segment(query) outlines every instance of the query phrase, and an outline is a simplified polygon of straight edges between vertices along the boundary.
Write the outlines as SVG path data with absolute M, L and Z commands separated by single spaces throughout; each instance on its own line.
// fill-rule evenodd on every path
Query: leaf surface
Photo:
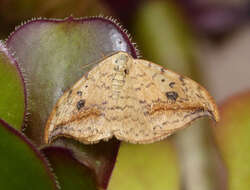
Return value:
M 0 179 L 1 189 L 9 190 L 18 189 L 33 190 L 31 189 L 42 190 L 47 190 L 58 189 L 56 185 L 55 179 L 53 175 L 50 170 L 47 162 L 43 156 L 36 148 L 22 133 L 11 127 L 7 123 L 0 119 L 0 169 Z
M 120 51 L 124 51 L 136 58 L 136 51 L 127 34 L 113 21 L 100 17 L 96 18 L 76 19 L 70 17 L 63 20 L 54 20 L 44 19 L 31 21 L 18 28 L 9 38 L 6 45 L 14 52 L 20 61 L 21 66 L 25 69 L 29 83 L 29 96 L 28 103 L 31 115 L 28 121 L 28 126 L 25 132 L 36 144 L 40 145 L 44 144 L 43 140 L 45 124 L 53 108 L 59 97 L 97 63 L 102 58 L 114 52 Z M 108 143 L 102 142 L 97 145 L 85 145 L 74 142 L 69 139 L 59 139 L 60 146 L 70 147 L 73 150 L 80 162 L 84 162 L 86 158 L 92 163 L 99 177 L 98 183 L 104 190 L 108 183 L 109 178 L 114 165 L 119 145 L 119 141 L 113 141 Z M 102 150 L 108 150 L 106 155 Z M 54 144 L 58 144 L 58 141 Z
M 46 147 L 41 150 L 43 152 L 50 162 L 53 169 L 57 177 L 61 187 L 61 189 L 66 190 L 72 190 L 70 189 L 79 190 L 84 190 L 82 189 L 91 190 L 97 190 L 94 172 L 91 170 L 87 162 L 86 163 L 85 165 L 79 162 L 74 156 L 72 151 L 68 149 L 62 147 L 50 146 L 51 147 Z
M 21 130 L 23 124 L 25 109 L 25 89 L 24 82 L 16 62 L 5 47 L 3 43 L 0 42 L 0 118 L 4 120 L 15 128 L 19 130 Z
M 250 147 L 250 92 L 248 92 L 236 95 L 233 97 L 228 99 L 225 103 L 221 105 L 221 121 L 214 128 L 214 133 L 218 147 L 221 153 L 222 160 L 225 160 L 225 165 L 227 169 L 228 175 L 228 181 L 224 183 L 228 183 L 228 189 L 232 190 L 236 189 L 245 190 L 249 189 L 250 183 L 250 151 L 249 153 Z

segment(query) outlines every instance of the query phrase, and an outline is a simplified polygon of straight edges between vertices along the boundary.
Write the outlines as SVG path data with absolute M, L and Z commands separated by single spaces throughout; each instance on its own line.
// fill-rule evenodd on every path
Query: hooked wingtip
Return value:
M 217 122 L 221 121 L 220 120 L 220 116 L 219 113 L 218 108 L 216 108 L 214 116 L 214 120 Z
M 208 114 L 211 119 L 215 122 L 219 122 L 220 118 L 219 113 L 217 107 L 216 109 L 212 111 L 213 110 L 208 110 Z
M 210 105 L 210 109 L 207 109 L 208 115 L 213 121 L 218 122 L 220 121 L 220 117 L 218 108 L 214 100 L 213 100 Z
M 207 112 L 207 114 L 210 118 L 211 119 L 216 122 L 219 122 L 220 120 L 219 110 L 214 98 L 210 95 L 208 91 L 205 88 L 205 95 L 206 99 L 205 97 L 206 101 L 204 107 L 204 108 Z

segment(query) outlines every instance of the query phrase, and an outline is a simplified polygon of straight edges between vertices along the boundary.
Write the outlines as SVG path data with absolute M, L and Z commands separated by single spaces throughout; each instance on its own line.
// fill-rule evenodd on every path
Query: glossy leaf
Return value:
M 21 130 L 24 118 L 25 106 L 25 89 L 23 79 L 19 70 L 17 67 L 17 63 L 10 54 L 4 46 L 4 44 L 0 42 L 0 118 L 4 120 L 15 128 L 19 130 Z
M 80 163 L 74 156 L 72 151 L 68 149 L 60 147 L 55 147 L 51 146 L 53 147 L 46 147 L 41 150 L 43 152 L 50 162 L 53 169 L 57 177 L 60 184 L 62 190 L 73 190 L 71 189 L 78 190 L 97 190 L 96 183 L 96 177 L 93 168 L 91 171 L 90 167 L 87 162 L 84 164 Z
M 1 189 L 9 190 L 18 189 L 24 189 L 29 190 L 33 189 L 40 190 L 45 190 L 57 189 L 55 179 L 50 170 L 48 165 L 46 161 L 42 155 L 31 143 L 25 136 L 18 131 L 11 127 L 4 121 L 0 120 L 0 169 L 0 183 Z
M 225 103 L 221 105 L 221 121 L 214 129 L 214 133 L 218 147 L 221 153 L 221 156 L 224 161 L 227 168 L 228 175 L 228 179 L 227 181 L 229 190 L 233 190 L 237 189 L 244 190 L 248 190 L 250 186 L 250 151 L 249 153 L 250 147 L 250 92 L 240 94 L 228 99 Z
M 114 166 L 120 143 L 116 139 L 112 139 L 107 142 L 101 142 L 97 144 L 91 145 L 84 145 L 81 143 L 71 139 L 61 138 L 57 139 L 54 143 L 55 145 L 60 146 L 66 147 L 74 152 L 74 156 L 83 164 L 86 164 L 86 161 L 89 165 L 91 169 L 92 168 L 96 174 L 98 186 L 103 187 L 101 188 L 106 189 Z
M 146 145 L 136 145 L 123 143 L 120 149 L 117 161 L 116 166 L 112 175 L 108 189 L 111 190 L 125 190 L 129 189 L 138 190 L 160 190 L 164 189 L 179 190 L 180 188 L 180 178 L 178 169 L 177 164 L 177 158 L 172 145 L 168 142 L 162 142 Z
M 8 47 L 15 52 L 27 74 L 27 78 L 30 82 L 29 87 L 29 98 L 28 103 L 30 110 L 31 116 L 28 122 L 28 126 L 25 132 L 28 136 L 38 144 L 43 144 L 43 139 L 44 127 L 50 113 L 54 105 L 63 92 L 69 88 L 88 71 L 103 57 L 113 52 L 120 51 L 126 51 L 136 58 L 136 51 L 131 43 L 127 34 L 112 21 L 104 18 L 98 18 L 76 19 L 70 17 L 64 20 L 37 20 L 31 21 L 18 28 L 10 37 L 7 42 Z M 119 142 L 115 141 L 108 143 L 101 142 L 97 145 L 83 145 L 67 139 L 59 139 L 61 145 L 71 148 L 78 156 L 79 162 L 84 162 L 86 157 L 93 163 L 99 163 L 93 165 L 99 177 L 98 184 L 105 190 L 112 171 L 119 146 Z M 103 150 L 108 150 L 107 154 L 103 154 Z

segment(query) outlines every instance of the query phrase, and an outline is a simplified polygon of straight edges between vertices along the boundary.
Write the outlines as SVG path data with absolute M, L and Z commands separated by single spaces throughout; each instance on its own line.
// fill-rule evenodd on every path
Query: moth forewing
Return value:
M 161 140 L 165 138 L 177 130 L 186 126 L 192 121 L 203 116 L 209 116 L 218 122 L 219 118 L 218 111 L 213 99 L 205 89 L 193 80 L 166 69 L 148 61 L 139 59 L 134 59 L 125 52 L 119 52 L 104 59 L 91 70 L 86 77 L 82 77 L 78 82 L 59 99 L 49 118 L 45 128 L 45 142 L 49 143 L 54 139 L 61 136 L 70 137 L 87 144 L 92 143 L 96 143 L 101 140 L 107 140 L 113 136 L 120 140 L 126 141 L 132 143 L 152 143 Z

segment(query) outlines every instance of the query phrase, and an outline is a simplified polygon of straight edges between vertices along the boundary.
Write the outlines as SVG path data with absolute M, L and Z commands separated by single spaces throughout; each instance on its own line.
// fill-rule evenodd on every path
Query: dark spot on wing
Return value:
M 169 91 L 171 92 L 166 92 L 166 96 L 169 100 L 176 101 L 177 97 L 178 99 L 178 94 L 174 91 Z
M 161 79 L 161 82 L 165 82 L 165 79 Z
M 128 69 L 125 69 L 124 71 L 125 75 L 128 75 L 129 72 Z
M 184 80 L 184 77 L 182 76 L 180 76 L 179 79 L 181 82 L 184 87 L 186 84 Z
M 146 103 L 146 101 L 145 100 L 141 101 L 143 100 L 139 100 L 139 103 L 142 104 Z
M 77 91 L 77 95 L 80 96 L 82 96 L 82 91 Z
M 137 91 L 140 91 L 142 89 L 139 87 L 134 89 Z
M 170 82 L 169 85 L 170 88 L 173 88 L 175 84 L 175 82 Z
M 107 101 L 103 101 L 105 102 L 102 102 L 102 106 L 103 105 L 107 104 Z
M 84 108 L 85 102 L 85 100 L 81 100 L 77 102 L 77 106 L 76 104 L 78 110 L 80 110 L 83 106 Z

